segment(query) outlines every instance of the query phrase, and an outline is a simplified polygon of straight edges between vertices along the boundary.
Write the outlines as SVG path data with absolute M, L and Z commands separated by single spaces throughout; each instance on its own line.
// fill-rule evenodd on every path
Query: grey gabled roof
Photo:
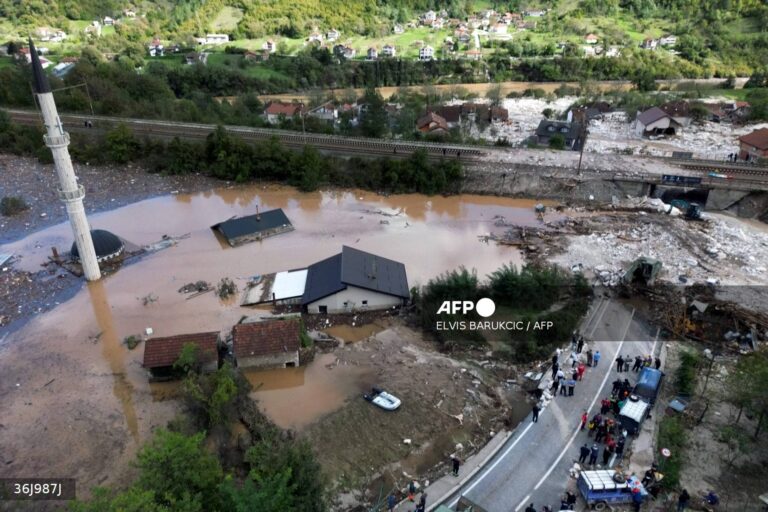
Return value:
M 303 305 L 308 304 L 322 298 L 342 290 L 347 286 L 341 282 L 341 267 L 342 253 L 313 264 L 308 267 L 304 293 L 301 301 Z
M 231 219 L 211 226 L 211 229 L 220 231 L 224 237 L 231 241 L 245 235 L 255 234 L 282 226 L 290 226 L 291 223 L 285 214 L 281 209 L 275 209 L 244 217 Z
M 637 117 L 638 121 L 645 126 L 647 126 L 659 120 L 670 116 L 661 109 L 657 107 L 653 107 L 641 113 Z
M 349 286 L 353 286 L 407 299 L 410 295 L 405 268 L 404 264 L 350 247 L 344 246 L 341 253 L 316 263 L 308 267 L 307 279 L 301 303 L 305 305 L 342 290 Z

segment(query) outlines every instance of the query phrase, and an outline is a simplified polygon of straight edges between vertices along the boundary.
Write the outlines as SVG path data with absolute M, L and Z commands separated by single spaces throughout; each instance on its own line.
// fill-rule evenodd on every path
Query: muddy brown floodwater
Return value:
M 0 476 L 74 476 L 83 492 L 95 484 L 110 485 L 132 474 L 130 464 L 137 448 L 158 426 L 164 426 L 180 409 L 171 391 L 150 386 L 141 364 L 143 345 L 128 351 L 122 340 L 129 335 L 141 335 L 150 326 L 156 336 L 228 329 L 243 316 L 254 312 L 235 301 L 221 302 L 213 292 L 188 300 L 176 291 L 185 283 L 200 280 L 215 282 L 230 276 L 241 289 L 250 276 L 303 267 L 338 252 L 345 244 L 405 263 L 410 285 L 422 284 L 432 277 L 462 265 L 476 269 L 481 278 L 504 263 L 521 263 L 520 253 L 513 248 L 480 243 L 478 236 L 494 231 L 493 216 L 500 215 L 519 224 L 537 225 L 532 201 L 480 196 L 428 197 L 417 195 L 379 196 L 369 192 L 337 191 L 302 194 L 292 189 L 252 185 L 154 198 L 89 217 L 93 228 L 110 230 L 138 246 L 158 241 L 164 235 L 191 234 L 174 247 L 143 257 L 97 283 L 85 285 L 71 298 L 50 312 L 35 316 L 24 326 L 6 336 L 0 329 Z M 338 366 L 330 370 L 323 358 L 305 368 L 251 377 L 266 384 L 254 394 L 271 417 L 281 425 L 299 429 L 361 391 L 366 370 Z M 208 227 L 233 216 L 253 213 L 257 205 L 263 210 L 282 207 L 297 230 L 293 232 L 233 249 L 223 244 Z M 66 253 L 72 240 L 68 224 L 60 224 L 0 248 L 0 252 L 12 252 L 22 257 L 15 267 L 35 271 L 55 247 Z M 299 418 L 288 409 L 299 403 L 307 412 Z M 366 336 L 369 331 L 345 333 L 352 338 Z M 151 293 L 157 300 L 146 305 L 141 299 Z

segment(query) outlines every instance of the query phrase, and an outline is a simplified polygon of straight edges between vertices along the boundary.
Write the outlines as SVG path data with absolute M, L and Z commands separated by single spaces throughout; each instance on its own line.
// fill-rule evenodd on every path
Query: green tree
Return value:
M 134 137 L 132 130 L 122 123 L 106 133 L 105 143 L 107 154 L 111 161 L 117 163 L 125 163 L 138 157 L 140 153 L 141 145 L 138 140 Z
M 304 146 L 301 153 L 294 160 L 291 183 L 302 191 L 309 192 L 317 190 L 325 172 L 325 162 L 316 148 L 312 146 Z
M 200 367 L 199 346 L 194 343 L 185 343 L 182 348 L 179 356 L 172 366 L 174 370 L 181 372 L 185 375 L 191 373 L 199 373 Z
M 388 130 L 388 115 L 384 107 L 385 105 L 383 98 L 375 89 L 370 88 L 366 90 L 363 100 L 366 109 L 362 115 L 361 128 L 362 134 L 368 137 L 379 138 L 383 136 Z
M 293 508 L 295 488 L 290 482 L 292 473 L 291 468 L 286 468 L 281 471 L 274 471 L 256 483 L 249 477 L 239 488 L 231 478 L 227 478 L 221 486 L 222 497 L 224 504 L 224 510 L 235 512 L 289 512 L 297 509 Z
M 549 146 L 551 149 L 562 150 L 565 148 L 565 138 L 560 134 L 554 134 L 549 140 Z
M 172 512 L 169 508 L 156 502 L 156 497 L 154 491 L 143 490 L 137 487 L 132 487 L 127 490 L 119 493 L 115 493 L 105 488 L 97 488 L 93 489 L 91 500 L 87 502 L 75 501 L 69 505 L 69 510 L 73 512 Z
M 184 382 L 185 396 L 192 410 L 202 417 L 206 426 L 213 426 L 223 424 L 234 415 L 234 402 L 238 394 L 238 387 L 234 371 L 230 365 L 226 363 L 220 368 L 211 374 L 203 375 L 189 374 Z
M 739 358 L 735 370 L 729 374 L 728 387 L 731 391 L 731 401 L 739 407 L 739 414 L 736 420 L 738 422 L 744 408 L 758 419 L 754 433 L 754 438 L 758 437 L 768 416 L 768 389 L 764 386 L 768 379 L 768 355 L 764 352 L 756 352 Z
M 216 457 L 206 452 L 203 446 L 205 434 L 201 432 L 193 436 L 187 436 L 161 429 L 150 442 L 139 451 L 137 458 L 137 464 L 140 474 L 136 484 L 142 489 L 153 492 L 158 502 L 175 510 L 183 505 L 185 510 L 192 510 L 192 506 L 199 506 L 199 510 L 215 510 L 219 508 L 219 498 L 218 487 L 223 478 L 223 472 Z
M 633 82 L 638 91 L 643 92 L 653 91 L 657 89 L 656 88 L 655 78 L 653 74 L 650 70 L 646 69 L 642 69 L 636 73 L 635 77 L 633 80 Z

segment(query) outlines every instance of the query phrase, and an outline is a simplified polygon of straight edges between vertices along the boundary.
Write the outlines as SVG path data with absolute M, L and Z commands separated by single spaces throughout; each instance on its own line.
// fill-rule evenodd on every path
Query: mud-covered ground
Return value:
M 145 168 L 137 164 L 92 166 L 75 163 L 75 172 L 86 190 L 85 205 L 87 213 L 109 210 L 147 198 L 176 192 L 180 193 L 207 190 L 216 186 L 226 186 L 228 183 L 198 174 L 179 176 L 169 176 L 148 173 Z M 7 196 L 22 197 L 30 209 L 10 217 L 0 217 L 0 244 L 18 239 L 33 232 L 66 220 L 65 206 L 57 197 L 58 180 L 53 164 L 40 164 L 36 159 L 4 154 L 0 154 L 0 198 Z

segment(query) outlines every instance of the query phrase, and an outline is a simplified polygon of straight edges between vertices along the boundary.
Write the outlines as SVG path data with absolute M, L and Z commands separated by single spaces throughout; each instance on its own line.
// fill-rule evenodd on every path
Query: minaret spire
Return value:
M 33 42 L 30 36 L 28 41 L 34 80 L 35 92 L 37 94 L 50 93 L 51 91 L 49 82 L 43 70 L 40 60 Z
M 37 52 L 30 36 L 29 46 L 34 82 L 35 93 L 44 120 L 46 132 L 44 139 L 46 146 L 51 149 L 60 186 L 58 190 L 59 197 L 65 204 L 73 233 L 84 275 L 87 280 L 92 281 L 100 279 L 101 275 L 87 218 L 85 212 L 83 200 L 85 194 L 84 187 L 78 183 L 68 150 L 69 134 L 64 130 L 58 115 L 50 85 L 41 65 Z

